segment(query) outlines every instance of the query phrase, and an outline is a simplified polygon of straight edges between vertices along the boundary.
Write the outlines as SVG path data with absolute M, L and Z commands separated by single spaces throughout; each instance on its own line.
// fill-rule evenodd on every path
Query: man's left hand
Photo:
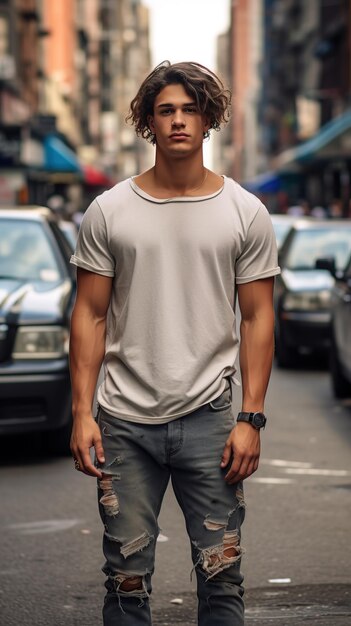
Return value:
M 260 452 L 260 432 L 246 422 L 238 422 L 231 432 L 225 444 L 221 462 L 221 468 L 226 468 L 231 461 L 230 467 L 225 477 L 225 481 L 229 484 L 233 484 L 245 479 L 254 473 L 258 468 Z

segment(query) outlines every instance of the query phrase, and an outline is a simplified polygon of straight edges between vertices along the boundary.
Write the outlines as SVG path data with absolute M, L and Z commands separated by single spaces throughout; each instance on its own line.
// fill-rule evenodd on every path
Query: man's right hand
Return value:
M 73 425 L 70 445 L 72 454 L 75 461 L 76 469 L 90 476 L 102 479 L 102 472 L 92 464 L 90 453 L 90 448 L 94 447 L 97 460 L 101 464 L 105 462 L 104 452 L 102 444 L 101 432 L 99 427 L 92 416 L 83 418 L 75 418 Z

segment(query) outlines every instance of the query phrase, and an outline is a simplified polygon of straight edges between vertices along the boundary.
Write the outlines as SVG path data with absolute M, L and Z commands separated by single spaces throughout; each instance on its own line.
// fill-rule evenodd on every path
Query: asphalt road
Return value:
M 246 482 L 245 496 L 247 508 L 242 541 L 247 551 L 242 561 L 246 581 L 246 622 L 248 626 L 293 626 L 303 624 L 314 626 L 351 626 L 351 543 L 350 539 L 351 499 L 351 402 L 337 402 L 331 396 L 328 373 L 324 370 L 315 371 L 314 366 L 299 371 L 273 372 L 266 408 L 269 424 L 262 436 L 263 448 L 259 471 Z M 101 529 L 95 501 L 96 491 L 95 481 L 74 471 L 71 458 L 46 458 L 41 448 L 40 439 L 27 438 L 0 441 L 0 519 L 1 537 L 0 560 L 0 626 L 98 626 L 101 622 L 101 608 L 104 578 L 99 569 L 103 562 L 101 551 Z M 166 495 L 160 519 L 162 532 L 158 546 L 152 603 L 155 626 L 179 625 L 188 626 L 196 624 L 196 598 L 194 584 L 190 580 L 189 546 L 180 512 L 170 490 Z

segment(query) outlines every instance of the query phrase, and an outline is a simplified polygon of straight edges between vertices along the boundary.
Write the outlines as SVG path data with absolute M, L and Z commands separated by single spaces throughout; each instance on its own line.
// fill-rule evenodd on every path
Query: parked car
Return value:
M 75 249 L 76 243 L 77 243 L 78 229 L 76 225 L 72 221 L 64 220 L 59 220 L 58 224 L 61 230 L 65 236 L 68 241 L 68 242 L 72 249 Z
M 337 273 L 343 270 L 351 253 L 351 220 L 318 220 L 314 218 L 304 218 L 295 221 L 280 251 L 279 262 L 282 269 L 281 275 L 277 277 L 275 288 L 275 305 L 276 325 L 275 330 L 277 363 L 282 367 L 292 365 L 298 354 L 317 351 L 326 353 L 330 347 L 331 329 L 331 293 Z
M 330 369 L 333 391 L 336 398 L 340 398 L 351 397 L 351 257 L 344 272 L 338 272 L 332 294 L 331 346 L 330 351 Z
M 292 226 L 297 219 L 297 217 L 292 215 L 284 214 L 272 214 L 270 215 L 272 222 L 273 227 L 275 234 L 278 251 L 280 250 Z
M 75 292 L 75 282 L 74 271 L 68 263 L 72 249 L 51 212 L 46 208 L 26 208 L 0 209 L 0 436 L 38 431 L 45 433 L 48 443 L 58 451 L 67 450 L 71 421 L 71 395 L 68 362 L 69 320 Z

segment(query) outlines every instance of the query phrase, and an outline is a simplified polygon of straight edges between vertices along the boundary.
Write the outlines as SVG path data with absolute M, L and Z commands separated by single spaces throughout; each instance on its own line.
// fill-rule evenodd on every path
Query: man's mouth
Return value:
M 184 139 L 189 137 L 189 135 L 185 133 L 172 133 L 170 136 L 170 138 L 179 139 Z

